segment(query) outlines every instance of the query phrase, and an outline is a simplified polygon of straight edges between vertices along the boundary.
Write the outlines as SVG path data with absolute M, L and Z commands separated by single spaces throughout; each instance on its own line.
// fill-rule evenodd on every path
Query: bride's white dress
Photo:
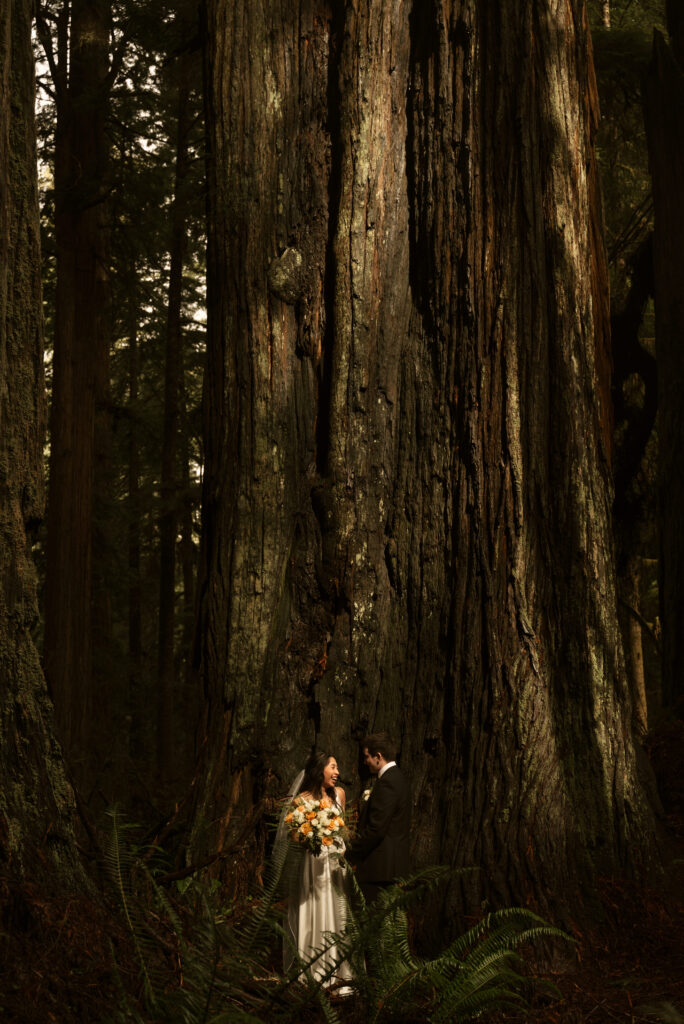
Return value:
M 307 851 L 296 851 L 298 865 L 288 899 L 287 925 L 292 944 L 300 956 L 307 961 L 324 945 L 328 947 L 313 963 L 309 970 L 316 981 L 323 981 L 338 956 L 337 945 L 330 945 L 329 933 L 342 933 L 346 924 L 346 870 L 336 855 L 344 853 L 345 843 L 337 838 L 334 845 L 323 848 L 317 857 Z M 331 978 L 323 983 L 331 985 L 350 981 L 352 976 L 348 963 L 342 960 Z M 285 967 L 289 967 L 293 960 L 292 952 L 287 943 L 284 951 Z M 335 809 L 342 815 L 342 807 L 335 801 Z

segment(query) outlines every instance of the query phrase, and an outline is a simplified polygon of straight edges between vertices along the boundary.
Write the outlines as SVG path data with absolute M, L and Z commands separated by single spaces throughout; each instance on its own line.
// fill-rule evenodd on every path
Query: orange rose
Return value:
M 308 822 L 306 822 L 300 827 L 299 831 L 303 834 L 305 835 L 312 831 L 311 826 Z
M 320 808 L 324 809 L 330 807 L 331 803 L 329 799 L 325 797 L 321 799 L 320 804 Z
M 323 836 L 321 840 L 322 844 L 326 846 L 328 846 L 332 845 L 333 841 L 332 837 L 328 836 Z
M 293 817 L 293 812 L 290 812 L 284 819 L 286 823 L 288 823 L 292 821 Z

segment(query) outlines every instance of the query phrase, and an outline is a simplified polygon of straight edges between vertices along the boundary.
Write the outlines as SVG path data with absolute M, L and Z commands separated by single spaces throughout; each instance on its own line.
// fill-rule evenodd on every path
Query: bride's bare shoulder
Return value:
M 335 787 L 335 792 L 337 801 L 344 807 L 346 800 L 345 790 L 341 787 Z

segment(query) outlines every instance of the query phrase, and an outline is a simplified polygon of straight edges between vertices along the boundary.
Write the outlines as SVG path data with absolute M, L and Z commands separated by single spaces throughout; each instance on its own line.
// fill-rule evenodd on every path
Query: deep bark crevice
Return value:
M 341 94 L 340 89 L 340 57 L 344 27 L 344 5 L 335 2 L 332 7 L 328 53 L 326 127 L 330 141 L 330 171 L 328 181 L 328 227 L 325 257 L 324 284 L 323 292 L 325 313 L 325 324 L 322 339 L 322 350 L 317 368 L 318 382 L 318 392 L 316 426 L 316 463 L 318 474 L 325 478 L 330 442 L 330 416 L 332 361 L 332 350 L 335 342 L 334 333 L 334 321 L 336 264 L 334 242 L 338 227 L 338 220 L 342 191 L 342 145 L 340 115 Z M 323 533 L 328 527 L 325 519 L 319 521 Z

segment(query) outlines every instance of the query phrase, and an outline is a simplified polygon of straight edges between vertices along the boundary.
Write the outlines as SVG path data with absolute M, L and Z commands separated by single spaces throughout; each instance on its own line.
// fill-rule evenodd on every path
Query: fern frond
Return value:
M 104 864 L 106 872 L 117 896 L 132 941 L 142 980 L 145 1000 L 153 1008 L 157 1003 L 157 991 L 153 979 L 153 973 L 148 963 L 147 948 L 150 942 L 146 938 L 133 896 L 132 875 L 136 859 L 132 844 L 125 841 L 126 835 L 132 831 L 131 826 L 123 823 L 117 808 L 113 808 L 107 812 L 111 823 L 104 847 Z
M 266 920 L 278 896 L 288 860 L 297 855 L 299 851 L 291 849 L 294 845 L 286 837 L 282 842 L 276 841 L 272 854 L 267 866 L 265 884 L 263 889 L 255 904 L 254 911 L 250 921 L 242 933 L 241 944 L 245 950 L 249 950 L 263 934 L 266 927 Z M 284 824 L 287 807 L 283 807 L 280 816 L 278 827 L 279 831 Z

